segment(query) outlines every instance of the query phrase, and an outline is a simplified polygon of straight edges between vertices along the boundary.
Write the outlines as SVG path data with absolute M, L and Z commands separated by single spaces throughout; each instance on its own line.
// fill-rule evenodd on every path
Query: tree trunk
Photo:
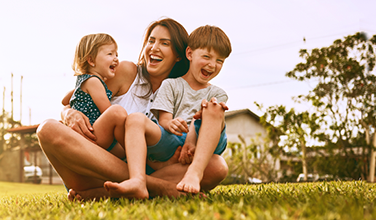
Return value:
M 307 168 L 306 155 L 306 148 L 305 144 L 303 140 L 301 140 L 302 154 L 302 165 L 304 177 L 304 181 L 307 181 L 308 179 L 308 172 Z
M 238 137 L 241 141 L 243 146 L 243 156 L 242 160 L 244 173 L 245 174 L 244 177 L 245 182 L 248 182 L 248 173 L 247 158 L 246 143 L 244 139 L 241 135 L 238 135 Z
M 374 133 L 373 137 L 373 141 L 371 151 L 370 165 L 369 176 L 369 182 L 374 182 L 375 172 L 375 158 L 376 160 L 375 155 L 376 157 L 374 149 L 376 146 L 376 134 Z

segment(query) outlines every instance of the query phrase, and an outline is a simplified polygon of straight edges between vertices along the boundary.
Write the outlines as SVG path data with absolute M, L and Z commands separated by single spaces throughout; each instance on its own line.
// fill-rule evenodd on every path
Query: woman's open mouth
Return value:
M 150 63 L 157 63 L 162 61 L 163 59 L 161 57 L 153 55 L 150 55 L 149 59 L 150 57 Z

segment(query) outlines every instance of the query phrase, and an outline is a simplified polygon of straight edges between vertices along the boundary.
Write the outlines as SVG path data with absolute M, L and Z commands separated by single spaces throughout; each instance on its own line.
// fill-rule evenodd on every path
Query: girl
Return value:
M 90 123 L 94 128 L 94 134 L 97 138 L 96 143 L 100 146 L 110 151 L 114 148 L 112 153 L 120 158 L 124 158 L 125 154 L 121 146 L 117 144 L 116 140 L 124 147 L 124 131 L 125 121 L 127 114 L 124 108 L 120 106 L 111 106 L 110 101 L 113 93 L 107 87 L 105 81 L 114 77 L 116 69 L 119 63 L 117 56 L 117 45 L 115 41 L 110 35 L 100 33 L 87 35 L 82 38 L 76 48 L 74 60 L 72 67 L 77 77 L 76 85 L 75 89 L 66 95 L 62 102 L 66 106 L 70 98 L 69 105 L 74 109 L 80 111 L 89 119 Z

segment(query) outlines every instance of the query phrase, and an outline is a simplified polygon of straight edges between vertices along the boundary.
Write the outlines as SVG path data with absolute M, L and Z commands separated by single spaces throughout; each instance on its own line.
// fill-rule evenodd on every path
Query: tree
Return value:
M 12 128 L 12 124 L 17 125 L 15 126 L 19 126 L 22 124 L 18 121 L 14 121 L 10 116 L 9 113 L 6 112 L 2 115 L 0 115 L 0 125 L 1 123 L 0 132 L 1 136 L 0 137 L 0 154 L 4 151 L 10 148 L 15 147 L 19 145 L 19 141 L 20 139 L 19 135 L 12 135 L 7 137 L 7 130 Z
M 362 152 L 364 157 L 374 159 L 375 157 L 373 150 L 376 145 L 376 136 L 374 132 L 376 128 L 376 101 L 375 96 L 376 88 L 375 86 L 376 78 L 373 72 L 375 65 L 375 57 L 376 35 L 368 39 L 365 33 L 358 33 L 345 37 L 344 40 L 339 39 L 333 42 L 331 46 L 309 51 L 304 49 L 300 51 L 300 55 L 304 60 L 304 62 L 297 64 L 295 68 L 285 75 L 289 77 L 301 81 L 312 79 L 317 80 L 317 86 L 306 95 L 302 95 L 298 97 L 301 100 L 310 102 L 314 107 L 316 112 L 319 112 L 324 115 L 328 124 L 326 133 L 327 137 L 326 142 L 337 146 L 346 157 L 354 156 L 353 148 L 361 142 L 357 140 L 360 137 L 365 139 Z M 362 177 L 368 174 L 367 163 L 363 163 Z M 373 181 L 375 167 L 371 165 L 370 180 Z M 371 144 L 372 131 L 373 133 L 373 140 Z M 363 159 L 360 161 L 367 161 Z
M 257 134 L 257 136 L 251 139 L 251 144 L 247 145 L 243 137 L 239 135 L 238 136 L 242 143 L 228 143 L 227 149 L 229 149 L 230 153 L 225 154 L 224 157 L 229 167 L 229 173 L 239 176 L 244 178 L 243 183 L 247 183 L 249 177 L 254 177 L 259 178 L 266 182 L 277 181 L 277 172 L 275 168 L 276 163 L 277 159 L 280 154 L 279 149 L 275 149 L 270 143 L 270 140 L 266 137 L 262 138 L 261 134 Z
M 324 123 L 322 115 L 318 115 L 315 113 L 311 114 L 307 112 L 296 113 L 293 108 L 287 111 L 285 106 L 272 106 L 266 109 L 263 116 L 260 117 L 260 121 L 266 129 L 269 137 L 273 140 L 277 148 L 294 150 L 302 152 L 302 165 L 304 177 L 304 180 L 307 180 L 308 172 L 306 150 L 307 142 L 312 141 L 320 142 L 323 138 L 320 129 L 320 125 Z M 262 106 L 256 103 L 256 104 L 262 111 Z

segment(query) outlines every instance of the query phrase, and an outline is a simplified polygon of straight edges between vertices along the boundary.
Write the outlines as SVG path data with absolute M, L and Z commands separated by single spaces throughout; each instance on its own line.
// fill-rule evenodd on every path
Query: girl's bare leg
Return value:
M 109 181 L 104 184 L 105 187 L 109 192 L 112 197 L 130 197 L 142 199 L 148 197 L 148 193 L 146 185 L 146 173 L 145 175 L 146 166 L 147 144 L 151 145 L 155 144 L 159 141 L 161 134 L 159 126 L 153 122 L 141 113 L 135 113 L 130 115 L 129 115 L 126 121 L 126 132 L 125 145 L 130 178 L 120 183 L 114 183 Z
M 115 138 L 119 144 L 116 145 L 110 152 L 119 158 L 124 158 L 125 156 L 124 148 L 125 130 L 125 124 L 127 113 L 124 108 L 118 105 L 112 105 L 105 111 L 103 113 L 97 120 L 93 125 L 94 130 L 94 134 L 97 138 L 96 143 L 103 148 L 107 149 L 113 142 Z

